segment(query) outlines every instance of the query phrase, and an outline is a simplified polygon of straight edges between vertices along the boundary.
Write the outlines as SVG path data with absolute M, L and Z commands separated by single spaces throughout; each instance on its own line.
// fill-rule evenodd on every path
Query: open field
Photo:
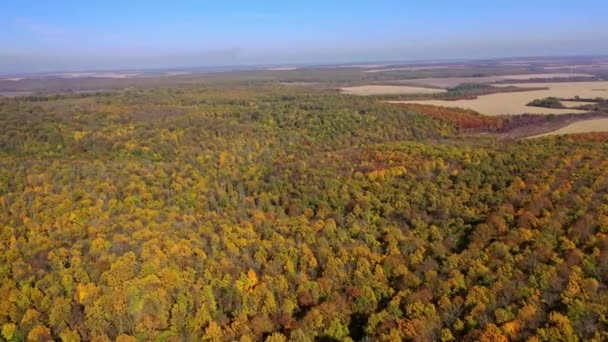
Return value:
M 503 61 L 501 61 L 501 64 L 519 64 L 526 63 L 524 64 L 539 63 L 562 63 L 563 61 L 559 59 L 533 58 L 529 58 L 531 59 L 525 58 L 527 59 L 515 59 Z
M 379 68 L 388 66 L 391 64 L 351 64 L 347 65 L 340 65 L 336 67 L 341 68 L 361 68 L 365 69 L 370 68 Z
M 568 109 L 556 109 L 535 107 L 527 106 L 528 103 L 536 99 L 541 99 L 549 97 L 570 98 L 577 96 L 585 98 L 592 98 L 599 97 L 608 98 L 608 82 L 567 82 L 561 83 L 557 82 L 555 83 L 537 83 L 500 85 L 504 86 L 533 87 L 546 87 L 549 89 L 518 92 L 500 93 L 480 96 L 476 99 L 451 101 L 439 100 L 399 101 L 389 101 L 389 103 L 415 103 L 449 107 L 453 107 L 471 109 L 486 115 L 497 115 L 520 114 L 526 113 L 533 114 L 555 114 L 582 113 L 582 110 Z
M 166 74 L 167 76 L 171 76 L 188 75 L 192 73 L 193 72 L 183 71 L 176 71 L 174 72 L 167 72 Z
M 573 69 L 590 68 L 597 67 L 601 67 L 601 65 L 597 64 L 599 65 L 586 64 L 588 65 L 567 65 L 551 66 L 547 66 L 542 68 L 545 70 L 554 70 Z
M 317 82 L 280 82 L 281 85 L 292 86 L 314 86 L 320 84 Z
M 513 62 L 501 62 L 501 64 L 511 66 L 529 66 L 533 65 L 531 63 Z
M 558 135 L 580 133 L 597 132 L 601 132 L 608 131 L 608 118 L 603 118 L 601 119 L 584 120 L 575 122 L 559 129 L 554 131 L 530 137 L 531 138 L 535 138 L 553 135 Z
M 468 83 L 483 84 L 489 84 L 504 81 L 515 80 L 513 81 L 522 80 L 544 79 L 559 78 L 586 77 L 592 77 L 594 76 L 589 74 L 569 73 L 548 73 L 546 74 L 530 74 L 510 75 L 496 76 L 474 77 L 458 77 L 436 78 L 426 78 L 406 80 L 398 81 L 400 82 L 410 84 L 432 86 L 444 88 L 449 88 Z
M 88 77 L 99 78 L 114 78 L 121 79 L 126 78 L 137 77 L 141 75 L 137 73 L 131 73 L 109 72 L 83 72 L 81 73 L 67 73 L 57 74 L 58 77 L 65 78 L 84 78 Z
M 437 65 L 435 66 L 419 66 L 397 67 L 393 68 L 377 69 L 366 70 L 363 72 L 370 73 L 386 72 L 395 71 L 408 71 L 431 70 L 439 70 L 444 69 L 461 68 L 465 68 L 465 65 Z
M 546 87 L 550 90 L 542 91 L 535 91 L 538 92 L 543 92 L 547 95 L 546 97 L 552 96 L 560 98 L 572 98 L 576 96 L 583 98 L 598 98 L 596 97 L 608 98 L 608 81 L 600 81 L 596 82 L 561 82 L 539 83 L 525 83 L 501 84 L 495 86 L 502 87 L 513 86 L 525 88 L 527 87 L 531 88 Z M 526 94 L 531 92 L 523 92 Z
M 420 87 L 404 86 L 376 85 L 368 85 L 364 86 L 347 87 L 341 88 L 341 91 L 346 94 L 367 96 L 370 95 L 393 94 L 433 94 L 445 92 L 447 91 L 443 89 L 437 89 Z

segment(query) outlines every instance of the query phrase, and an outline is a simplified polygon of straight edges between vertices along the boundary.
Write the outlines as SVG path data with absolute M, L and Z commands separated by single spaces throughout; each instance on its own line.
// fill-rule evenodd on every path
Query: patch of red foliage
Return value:
M 503 127 L 504 122 L 501 118 L 485 116 L 475 111 L 466 109 L 452 108 L 428 105 L 416 104 L 400 104 L 410 110 L 428 115 L 436 119 L 453 124 L 459 129 L 464 130 L 478 130 L 480 129 L 492 131 L 498 131 Z
M 608 132 L 590 132 L 586 133 L 581 133 L 564 135 L 563 138 L 567 140 L 574 141 L 579 141 L 602 142 L 608 142 Z

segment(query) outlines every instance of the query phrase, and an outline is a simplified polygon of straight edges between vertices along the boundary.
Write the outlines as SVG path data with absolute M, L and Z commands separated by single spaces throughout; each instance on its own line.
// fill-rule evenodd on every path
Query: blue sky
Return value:
M 0 0 L 0 73 L 31 71 L 143 68 L 261 64 L 320 63 L 429 59 L 475 58 L 539 55 L 563 55 L 608 54 L 608 1 L 602 0 L 483 0 L 411 0 L 334 0 L 281 1 L 275 0 L 201 0 L 197 1 L 121 0 L 66 1 Z

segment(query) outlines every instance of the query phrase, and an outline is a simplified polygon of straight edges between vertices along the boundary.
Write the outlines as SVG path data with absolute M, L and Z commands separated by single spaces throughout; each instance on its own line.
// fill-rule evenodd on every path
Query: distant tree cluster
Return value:
M 534 100 L 527 104 L 529 106 L 558 109 L 562 109 L 566 108 L 557 97 L 548 97 L 547 98 Z

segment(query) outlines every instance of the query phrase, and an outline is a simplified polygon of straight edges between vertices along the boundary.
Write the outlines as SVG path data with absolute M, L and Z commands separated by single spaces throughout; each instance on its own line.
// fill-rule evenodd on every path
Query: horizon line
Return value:
M 196 69 L 216 69 L 210 70 L 206 73 L 214 73 L 238 71 L 253 70 L 260 68 L 279 67 L 292 67 L 296 68 L 345 66 L 364 63 L 371 64 L 392 63 L 391 65 L 423 63 L 442 63 L 457 62 L 494 61 L 518 59 L 523 58 L 533 59 L 562 58 L 608 58 L 608 54 L 602 53 L 598 54 L 560 54 L 534 55 L 500 56 L 481 58 L 470 57 L 456 58 L 437 58 L 415 59 L 406 59 L 398 60 L 394 59 L 366 60 L 358 60 L 354 59 L 347 61 L 331 61 L 299 63 L 280 62 L 278 63 L 254 63 L 215 65 L 181 66 L 153 67 L 145 68 L 129 67 L 88 69 L 90 68 L 64 69 L 52 69 L 40 71 L 0 72 L 0 77 L 23 76 L 53 76 L 63 73 L 77 73 L 116 72 L 133 72 L 188 71 L 196 71 Z M 205 73 L 203 70 L 199 70 L 197 73 Z M 222 69 L 233 69 L 231 70 L 220 70 Z M 237 70 L 241 68 L 246 70 Z

